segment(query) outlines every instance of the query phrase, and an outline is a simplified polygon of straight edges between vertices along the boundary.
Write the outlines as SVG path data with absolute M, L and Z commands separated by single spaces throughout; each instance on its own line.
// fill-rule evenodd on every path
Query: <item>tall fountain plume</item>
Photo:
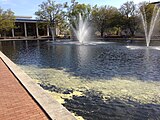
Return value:
M 84 19 L 80 13 L 79 16 L 78 24 L 76 24 L 76 28 L 75 29 L 72 25 L 72 28 L 74 32 L 74 33 L 76 36 L 76 37 L 80 43 L 84 43 L 88 41 L 90 38 L 90 29 L 91 31 L 89 24 L 88 19 Z
M 143 26 L 145 34 L 146 43 L 147 47 L 149 46 L 152 34 L 157 20 L 159 15 L 160 9 L 159 4 L 157 5 L 155 4 L 153 11 L 151 21 L 149 26 L 147 22 L 146 12 L 144 6 L 143 7 L 142 11 L 139 13 L 141 13 L 142 23 L 143 21 Z

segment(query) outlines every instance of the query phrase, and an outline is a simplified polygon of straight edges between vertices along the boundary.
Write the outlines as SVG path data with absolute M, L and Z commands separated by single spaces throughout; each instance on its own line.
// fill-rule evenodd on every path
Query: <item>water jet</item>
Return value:
M 76 23 L 76 28 L 75 28 L 72 26 L 71 26 L 73 30 L 75 35 L 76 35 L 77 40 L 82 44 L 87 42 L 90 38 L 90 33 L 89 35 L 90 31 L 90 28 L 89 23 L 87 18 L 85 19 L 83 18 L 81 14 L 79 14 L 79 19 L 77 25 Z
M 147 47 L 149 46 L 150 42 L 153 32 L 153 31 L 155 27 L 155 25 L 157 21 L 160 10 L 160 6 L 159 8 L 160 2 L 154 2 L 152 3 L 148 3 L 150 4 L 154 4 L 155 5 L 153 10 L 152 17 L 150 23 L 150 25 L 147 24 L 149 24 L 147 20 L 146 10 L 145 9 L 143 5 L 143 7 L 141 12 L 140 12 L 142 20 L 144 30 L 145 34 L 146 43 Z

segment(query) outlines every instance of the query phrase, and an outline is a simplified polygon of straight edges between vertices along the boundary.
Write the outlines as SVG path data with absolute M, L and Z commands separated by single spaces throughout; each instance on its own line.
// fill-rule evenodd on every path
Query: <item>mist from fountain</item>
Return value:
M 143 26 L 145 34 L 146 43 L 147 47 L 149 46 L 152 34 L 157 20 L 159 15 L 160 9 L 159 4 L 157 5 L 155 5 L 153 11 L 151 20 L 150 25 L 148 25 L 147 20 L 146 12 L 144 7 L 143 6 L 143 11 L 139 12 L 141 13 L 142 23 L 143 21 Z
M 87 43 L 85 42 L 89 41 L 90 37 L 90 29 L 91 31 L 89 24 L 88 19 L 84 19 L 80 13 L 79 16 L 78 24 L 76 24 L 76 28 L 75 29 L 72 25 L 72 28 L 74 32 L 74 33 L 76 36 L 77 40 L 81 43 Z

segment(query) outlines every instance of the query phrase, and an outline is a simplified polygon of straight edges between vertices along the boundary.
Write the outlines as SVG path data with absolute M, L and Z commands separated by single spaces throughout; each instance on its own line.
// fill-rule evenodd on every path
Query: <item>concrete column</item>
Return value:
M 36 22 L 36 34 L 38 38 L 39 36 L 38 24 Z
M 14 28 L 12 28 L 12 37 L 15 37 Z
M 27 28 L 26 23 L 24 23 L 24 27 L 25 37 L 27 37 Z
M 49 36 L 49 26 L 47 26 L 47 36 Z

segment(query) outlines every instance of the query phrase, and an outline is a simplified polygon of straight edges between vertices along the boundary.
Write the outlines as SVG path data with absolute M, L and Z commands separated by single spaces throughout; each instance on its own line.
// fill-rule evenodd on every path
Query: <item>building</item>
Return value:
M 42 27 L 39 26 L 39 23 L 45 23 L 39 20 L 34 19 L 30 19 L 33 17 L 27 16 L 16 16 L 15 24 L 15 28 L 14 28 L 10 31 L 6 33 L 6 37 L 16 37 L 14 38 L 21 37 L 39 37 L 48 36 L 50 35 L 48 26 L 46 25 L 45 25 Z

